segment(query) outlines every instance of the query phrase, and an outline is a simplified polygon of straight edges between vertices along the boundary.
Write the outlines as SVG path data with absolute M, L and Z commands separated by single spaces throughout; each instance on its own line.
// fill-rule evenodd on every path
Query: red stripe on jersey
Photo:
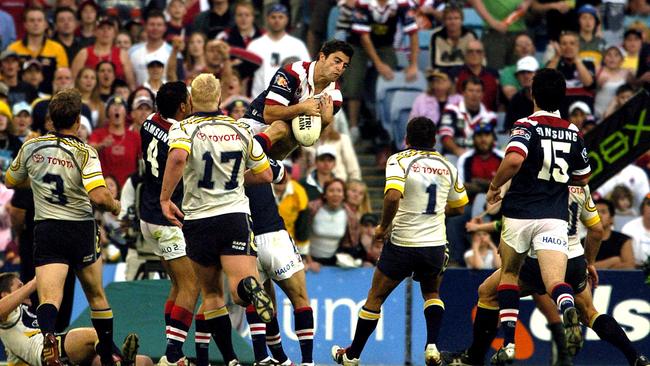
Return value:
M 537 116 L 533 117 L 528 118 L 537 122 L 541 125 L 557 128 L 567 128 L 572 124 L 560 118 L 547 116 Z
M 300 78 L 298 74 L 292 69 L 292 65 L 294 64 L 289 64 L 282 69 L 285 71 L 286 71 L 294 77 L 300 82 Z
M 526 159 L 527 155 L 525 151 L 518 147 L 512 146 L 508 148 L 507 147 L 506 154 L 507 154 L 511 152 L 520 154 L 522 156 Z
M 497 291 L 508 290 L 513 290 L 518 291 L 520 290 L 518 285 L 508 284 L 502 284 L 498 286 Z
M 153 117 L 152 117 L 150 121 L 167 131 L 171 128 L 172 124 L 164 119 L 159 113 L 155 113 Z
M 283 105 L 283 104 L 279 102 L 272 99 L 269 99 L 268 96 L 265 100 L 265 105 Z
M 588 173 L 583 175 L 572 175 L 572 179 L 575 180 L 582 180 L 587 178 L 591 176 L 591 172 Z

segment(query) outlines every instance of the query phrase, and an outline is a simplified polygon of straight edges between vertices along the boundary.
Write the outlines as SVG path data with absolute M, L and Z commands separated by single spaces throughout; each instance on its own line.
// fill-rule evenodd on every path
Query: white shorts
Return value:
M 266 281 L 269 278 L 276 281 L 284 280 L 289 278 L 294 274 L 304 269 L 302 258 L 292 240 L 286 230 L 282 230 L 254 236 L 257 247 L 258 262 L 258 268 L 262 282 Z
M 502 241 L 513 249 L 518 253 L 524 253 L 528 251 L 547 250 L 552 250 L 559 251 L 568 255 L 568 225 L 566 221 L 558 219 L 515 219 L 503 217 L 503 223 L 501 235 Z
M 237 122 L 242 123 L 249 125 L 250 130 L 254 136 L 255 135 L 264 131 L 269 125 L 250 118 L 241 118 L 237 120 Z
M 166 260 L 172 260 L 186 255 L 186 245 L 182 230 L 176 226 L 166 226 L 153 224 L 140 220 L 141 231 L 145 242 L 154 248 L 154 254 Z

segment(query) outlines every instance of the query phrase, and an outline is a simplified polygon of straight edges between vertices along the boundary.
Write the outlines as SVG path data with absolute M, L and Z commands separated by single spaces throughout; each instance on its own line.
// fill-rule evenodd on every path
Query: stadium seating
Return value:
M 426 80 L 422 72 L 418 72 L 416 79 L 412 82 L 407 82 L 403 71 L 394 72 L 394 78 L 391 80 L 387 80 L 382 77 L 378 77 L 375 93 L 376 111 L 376 115 L 386 130 L 390 131 L 391 112 L 390 108 L 393 95 L 398 91 L 423 92 L 426 88 Z
M 403 143 L 406 135 L 406 127 L 413 102 L 417 96 L 421 93 L 421 91 L 405 90 L 397 90 L 387 101 L 389 104 L 389 117 L 390 115 L 388 129 L 397 147 L 399 148 L 403 147 Z

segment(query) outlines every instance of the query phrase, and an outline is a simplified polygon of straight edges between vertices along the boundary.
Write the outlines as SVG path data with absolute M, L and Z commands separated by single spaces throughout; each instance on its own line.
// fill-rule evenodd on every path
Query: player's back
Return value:
M 569 188 L 569 219 L 568 224 L 569 258 L 573 258 L 578 256 L 584 254 L 584 249 L 580 239 L 580 234 L 578 228 L 578 222 L 581 222 L 584 226 L 588 228 L 598 223 L 600 219 L 596 206 L 591 197 L 589 186 L 571 186 Z
M 88 192 L 97 187 L 105 185 L 97 153 L 91 146 L 72 136 L 53 134 L 36 138 L 26 142 L 11 167 L 11 175 L 24 171 L 19 165 L 23 164 L 30 179 L 34 197 L 36 221 L 49 219 L 77 221 L 93 220 L 93 212 Z
M 537 219 L 548 218 L 568 220 L 568 183 L 573 178 L 580 178 L 588 176 L 590 172 L 587 154 L 583 140 L 576 126 L 560 118 L 559 114 L 540 111 L 516 122 L 512 130 L 506 153 L 512 152 L 521 154 L 526 158 L 517 174 L 513 177 L 511 185 L 503 201 L 503 216 L 516 219 Z
M 458 182 L 457 170 L 449 161 L 436 151 L 410 149 L 391 156 L 387 162 L 386 181 L 386 190 L 393 188 L 399 190 L 403 196 L 393 223 L 391 242 L 397 245 L 416 247 L 446 245 L 445 208 L 448 203 L 452 207 L 459 207 L 467 204 L 467 196 L 463 185 Z
M 255 144 L 247 125 L 239 124 L 230 117 L 200 113 L 184 120 L 170 129 L 170 148 L 182 148 L 190 153 L 183 175 L 184 185 L 183 209 L 186 219 L 190 220 L 237 212 L 250 213 L 248 199 L 244 193 L 244 173 L 247 168 L 257 171 L 268 167 L 268 161 L 259 144 Z
M 149 116 L 143 124 L 140 131 L 141 139 L 141 149 L 145 167 L 139 207 L 139 215 L 141 219 L 149 223 L 160 225 L 171 225 L 162 213 L 160 205 L 160 195 L 163 177 L 165 170 L 169 147 L 168 140 L 169 130 L 174 123 L 179 123 L 172 119 L 165 120 L 159 113 L 154 113 Z M 183 187 L 181 182 L 177 187 L 172 196 L 172 201 L 180 208 L 183 195 Z

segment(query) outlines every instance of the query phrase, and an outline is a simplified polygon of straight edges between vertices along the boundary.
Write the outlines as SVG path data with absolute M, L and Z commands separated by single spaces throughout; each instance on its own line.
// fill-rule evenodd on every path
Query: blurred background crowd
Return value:
M 290 62 L 316 60 L 321 43 L 334 37 L 352 43 L 355 53 L 341 81 L 345 105 L 315 147 L 299 149 L 284 161 L 292 178 L 273 187 L 281 215 L 313 272 L 325 264 L 346 267 L 373 266 L 382 248 L 371 239 L 381 211 L 386 157 L 403 148 L 406 122 L 414 116 L 427 116 L 438 125 L 437 148 L 459 168 L 459 178 L 470 192 L 471 202 L 463 216 L 448 219 L 447 233 L 451 252 L 451 265 L 488 269 L 499 267 L 497 221 L 483 211 L 486 189 L 500 162 L 512 123 L 532 113 L 531 85 L 534 72 L 541 67 L 557 68 L 566 76 L 568 89 L 562 114 L 587 134 L 650 82 L 650 4 L 645 0 L 339 0 L 207 0 L 2 0 L 0 6 L 0 168 L 4 173 L 24 140 L 48 132 L 47 106 L 53 92 L 73 86 L 81 91 L 84 104 L 79 138 L 97 148 L 110 191 L 124 202 L 121 215 L 98 214 L 105 260 L 115 262 L 139 255 L 137 204 L 141 152 L 139 127 L 155 109 L 155 93 L 165 81 L 190 80 L 200 72 L 212 72 L 222 81 L 222 111 L 236 119 L 242 116 L 252 99 L 266 88 L 277 69 Z M 597 267 L 631 269 L 642 265 L 650 254 L 650 194 L 648 179 L 650 155 L 646 154 L 594 192 L 606 232 Z M 3 270 L 31 269 L 33 202 L 30 191 L 11 191 L 0 184 L 0 248 Z

